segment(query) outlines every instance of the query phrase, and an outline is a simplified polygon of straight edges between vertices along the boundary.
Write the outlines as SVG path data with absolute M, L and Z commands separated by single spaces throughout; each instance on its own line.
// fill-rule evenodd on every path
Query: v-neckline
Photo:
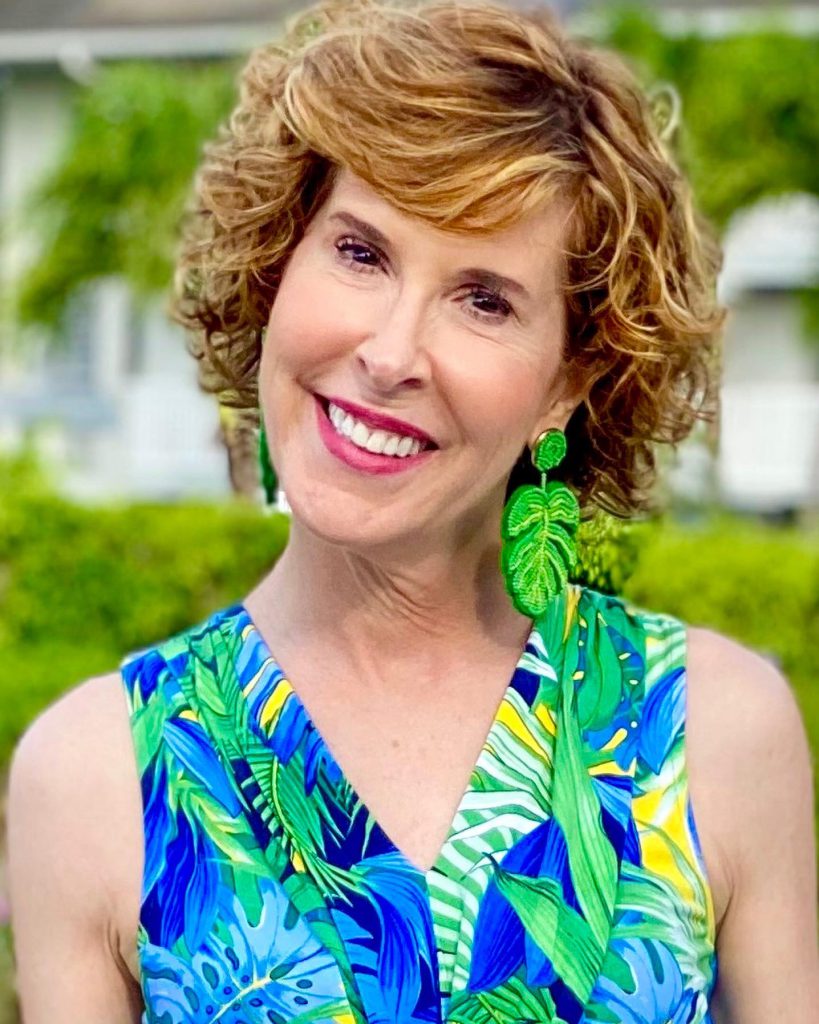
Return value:
M 255 636 L 266 671 L 274 671 L 275 683 L 267 699 L 278 705 L 279 701 L 273 695 L 283 684 L 288 687 L 288 695 L 303 718 L 305 725 L 304 731 L 312 731 L 316 743 L 321 749 L 321 759 L 332 768 L 381 842 L 393 852 L 405 869 L 426 881 L 436 873 L 446 873 L 444 867 L 449 846 L 456 836 L 456 827 L 473 789 L 474 782 L 485 758 L 491 755 L 494 741 L 501 727 L 501 719 L 514 691 L 522 695 L 530 711 L 535 705 L 545 672 L 533 673 L 527 669 L 528 658 L 535 657 L 543 660 L 543 636 L 553 636 L 552 622 L 545 622 L 551 616 L 562 615 L 566 589 L 553 598 L 540 618 L 531 620 L 526 640 L 496 707 L 477 756 L 473 763 L 442 842 L 431 865 L 427 869 L 417 865 L 391 837 L 352 784 L 329 743 L 317 725 L 284 669 L 278 661 L 259 627 L 243 602 L 238 603 L 240 618 L 239 628 L 240 644 L 235 653 L 235 662 L 250 637 L 244 634 L 248 627 Z M 547 661 L 551 662 L 550 652 L 546 651 Z

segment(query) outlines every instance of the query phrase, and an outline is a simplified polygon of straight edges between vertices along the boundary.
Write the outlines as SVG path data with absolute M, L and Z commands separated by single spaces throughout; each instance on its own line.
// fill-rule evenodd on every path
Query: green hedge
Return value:
M 819 533 L 780 528 L 722 516 L 693 526 L 666 524 L 654 530 L 623 590 L 638 603 L 677 615 L 690 624 L 708 626 L 733 637 L 775 659 L 804 698 L 813 701 L 819 689 Z
M 0 643 L 22 644 L 96 642 L 116 651 L 144 643 L 191 624 L 193 620 L 242 595 L 242 591 L 272 565 L 286 542 L 289 520 L 280 513 L 266 516 L 245 504 L 168 506 L 134 505 L 89 510 L 48 498 L 23 501 L 0 513 L 0 622 Z
M 53 499 L 37 499 L 6 506 L 0 513 L 0 768 L 5 765 L 18 735 L 39 710 L 70 686 L 94 674 L 114 669 L 126 653 L 188 627 L 217 609 L 241 598 L 275 561 L 286 541 L 289 520 L 280 514 L 265 516 L 246 506 L 136 506 L 92 510 L 76 508 Z

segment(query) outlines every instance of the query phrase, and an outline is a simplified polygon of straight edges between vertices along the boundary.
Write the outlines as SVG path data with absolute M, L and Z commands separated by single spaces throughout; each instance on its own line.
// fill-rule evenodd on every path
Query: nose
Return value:
M 361 372 L 374 389 L 385 392 L 391 392 L 403 386 L 416 387 L 422 386 L 429 376 L 429 366 L 424 335 L 423 310 L 420 302 L 406 296 L 390 304 L 373 329 L 359 345 L 356 354 Z

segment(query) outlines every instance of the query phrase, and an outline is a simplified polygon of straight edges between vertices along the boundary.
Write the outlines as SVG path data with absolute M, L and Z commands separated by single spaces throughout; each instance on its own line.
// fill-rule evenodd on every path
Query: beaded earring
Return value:
M 544 611 L 550 599 L 562 590 L 577 560 L 575 540 L 580 518 L 578 499 L 566 485 L 558 481 L 545 482 L 547 471 L 557 466 L 565 456 L 567 448 L 565 434 L 555 427 L 540 433 L 532 448 L 532 463 L 541 473 L 541 486 L 526 484 L 516 488 L 504 507 L 501 524 L 501 568 L 508 592 L 516 608 L 529 618 L 538 618 Z
M 260 479 L 264 493 L 266 507 L 275 504 L 277 499 L 278 481 L 271 459 L 265 429 L 263 411 L 259 403 L 258 414 L 259 429 L 258 446 L 258 460 L 260 472 Z M 260 329 L 258 333 L 258 347 L 260 355 L 265 341 L 265 329 Z
M 261 481 L 264 492 L 266 505 L 273 505 L 276 501 L 278 481 L 271 462 L 263 418 L 260 410 L 259 417 L 259 436 L 258 455 Z

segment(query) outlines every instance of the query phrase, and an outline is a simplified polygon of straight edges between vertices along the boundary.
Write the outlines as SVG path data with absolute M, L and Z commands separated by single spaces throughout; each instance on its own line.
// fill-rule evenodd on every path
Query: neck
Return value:
M 410 557 L 405 550 L 389 555 L 356 552 L 316 537 L 293 519 L 288 545 L 274 568 L 247 600 L 273 638 L 280 637 L 289 645 L 320 637 L 339 651 L 345 663 L 362 672 L 377 671 L 387 663 L 397 668 L 402 662 L 412 669 L 428 663 L 440 672 L 470 651 L 479 657 L 522 648 L 532 623 L 511 604 L 499 567 L 500 536 L 482 537 L 474 534 L 447 553 L 425 551 Z

